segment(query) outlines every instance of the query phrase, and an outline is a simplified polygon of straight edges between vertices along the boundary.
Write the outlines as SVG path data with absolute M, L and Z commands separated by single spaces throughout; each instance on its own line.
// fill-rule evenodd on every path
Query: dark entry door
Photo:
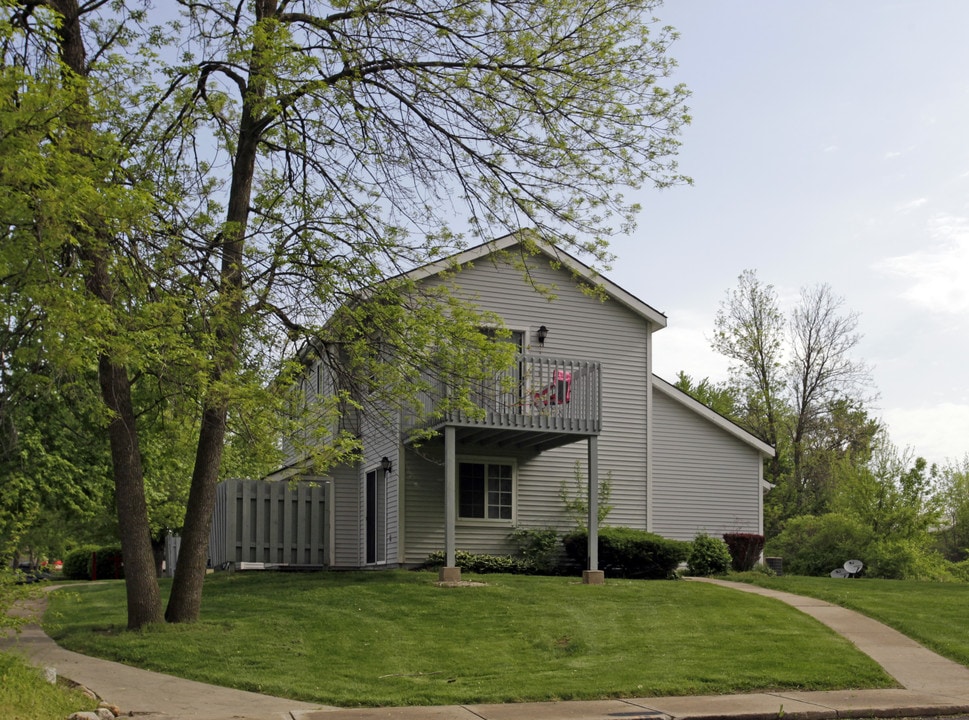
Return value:
M 373 564 L 386 562 L 386 546 L 383 540 L 386 533 L 386 489 L 385 474 L 381 469 L 366 472 L 366 564 Z

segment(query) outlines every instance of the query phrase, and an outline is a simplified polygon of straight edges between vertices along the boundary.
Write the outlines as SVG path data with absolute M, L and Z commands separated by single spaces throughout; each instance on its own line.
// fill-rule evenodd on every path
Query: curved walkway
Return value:
M 160 720 L 643 720 L 734 718 L 738 720 L 772 720 L 781 717 L 799 720 L 838 718 L 905 717 L 969 714 L 969 669 L 935 654 L 894 630 L 860 614 L 822 601 L 745 584 L 707 579 L 694 579 L 783 601 L 839 632 L 881 665 L 903 687 L 899 689 L 807 692 L 775 692 L 722 696 L 640 698 L 619 700 L 392 708 L 343 709 L 313 705 L 197 683 L 89 657 L 61 649 L 33 623 L 19 635 L 0 639 L 0 651 L 21 651 L 36 665 L 56 668 L 57 672 L 93 690 L 101 697 L 141 717 Z M 35 614 L 42 611 L 42 600 L 29 609 Z
M 87 688 L 103 699 L 144 720 L 291 720 L 300 713 L 334 708 L 215 686 L 140 669 L 63 649 L 44 633 L 38 623 L 46 607 L 46 597 L 32 599 L 12 612 L 30 620 L 18 635 L 9 630 L 5 636 L 0 635 L 0 651 L 21 653 L 34 665 L 55 670 L 57 675 L 71 680 Z

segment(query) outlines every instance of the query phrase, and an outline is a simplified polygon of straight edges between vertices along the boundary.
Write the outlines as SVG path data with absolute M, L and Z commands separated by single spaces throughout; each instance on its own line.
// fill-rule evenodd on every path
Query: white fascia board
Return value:
M 667 319 L 665 315 L 609 280 L 565 251 L 540 239 L 532 238 L 531 241 L 549 258 L 562 264 L 591 284 L 602 288 L 609 297 L 630 309 L 651 323 L 654 331 L 666 327 Z M 421 266 L 405 273 L 401 276 L 417 281 L 433 276 L 457 265 L 462 265 L 476 261 L 521 243 L 516 234 L 510 234 L 478 245 L 438 261 Z
M 450 269 L 457 265 L 462 265 L 470 263 L 517 244 L 519 240 L 513 233 L 500 238 L 480 244 L 444 258 L 418 267 L 403 273 L 398 277 L 405 277 L 415 282 L 433 276 Z
M 766 457 L 774 457 L 776 451 L 769 445 L 681 390 L 654 374 L 653 379 L 653 387 L 669 397 L 757 450 Z

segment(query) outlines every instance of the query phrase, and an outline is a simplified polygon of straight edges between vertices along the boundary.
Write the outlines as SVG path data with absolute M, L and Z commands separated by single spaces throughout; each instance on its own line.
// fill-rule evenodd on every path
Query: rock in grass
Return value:
M 122 715 L 122 712 L 118 706 L 103 701 L 98 704 L 98 709 L 106 709 L 111 713 L 113 717 L 118 717 Z

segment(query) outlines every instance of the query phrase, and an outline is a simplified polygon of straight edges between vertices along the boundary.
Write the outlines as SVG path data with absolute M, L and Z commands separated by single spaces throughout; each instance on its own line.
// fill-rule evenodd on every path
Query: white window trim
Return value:
M 518 499 L 518 473 L 517 460 L 513 458 L 489 456 L 466 456 L 462 455 L 455 458 L 458 466 L 462 463 L 479 463 L 487 465 L 507 465 L 512 467 L 512 519 L 469 518 L 460 516 L 460 476 L 457 480 L 458 486 L 455 493 L 455 518 L 457 526 L 476 527 L 514 527 L 517 523 Z M 459 476 L 459 467 L 458 467 L 455 474 Z

